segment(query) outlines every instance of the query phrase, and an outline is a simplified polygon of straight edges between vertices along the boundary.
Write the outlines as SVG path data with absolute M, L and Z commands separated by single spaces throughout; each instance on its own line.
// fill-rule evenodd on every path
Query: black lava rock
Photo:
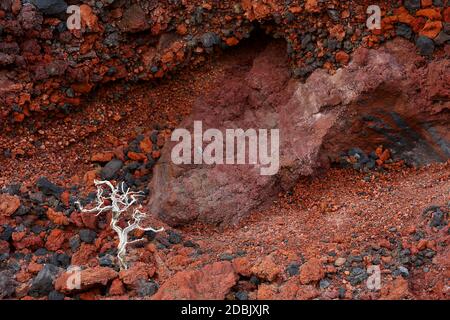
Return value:
M 49 262 L 54 265 L 59 267 L 66 268 L 70 265 L 71 259 L 67 254 L 63 253 L 55 253 L 51 258 Z
M 237 300 L 248 300 L 248 296 L 247 292 L 243 291 L 239 291 L 235 293 L 235 296 Z
M 204 47 L 206 48 L 210 48 L 220 43 L 220 37 L 216 34 L 211 32 L 207 32 L 201 36 L 201 41 Z
M 65 13 L 67 9 L 67 3 L 63 0 L 32 0 L 32 3 L 42 12 L 47 15 L 55 15 L 63 13 Z
M 100 174 L 103 180 L 112 180 L 123 166 L 123 162 L 122 161 L 117 159 L 112 159 L 114 160 L 109 161 L 102 169 Z
M 430 38 L 423 36 L 419 36 L 416 41 L 416 46 L 418 49 L 420 54 L 425 56 L 429 56 L 433 54 L 435 48 L 433 40 L 430 39 Z
M 169 236 L 168 237 L 168 241 L 172 244 L 178 244 L 182 242 L 182 236 L 178 233 L 171 230 L 168 231 Z
M 17 285 L 17 283 L 14 279 L 13 274 L 9 271 L 5 270 L 0 272 L 0 299 L 8 298 L 12 296 L 15 292 L 15 289 Z
M 359 267 L 356 267 L 351 269 L 348 279 L 352 286 L 354 286 L 358 284 L 367 279 L 368 276 L 365 270 Z
M 300 265 L 297 263 L 290 263 L 287 268 L 286 271 L 287 272 L 289 276 L 294 276 L 298 274 L 299 273 L 299 269 Z
M 81 229 L 79 233 L 80 240 L 86 243 L 90 243 L 91 244 L 94 242 L 97 235 L 95 231 L 88 229 Z
M 77 251 L 80 245 L 80 239 L 78 235 L 75 235 L 75 236 L 69 239 L 69 244 L 71 248 L 72 252 L 73 252 Z
M 35 252 L 34 254 L 37 256 L 43 256 L 47 254 L 48 252 L 48 250 L 44 248 L 38 248 Z
M 407 10 L 412 13 L 421 8 L 421 0 L 405 0 L 404 5 Z
M 8 225 L 7 224 L 4 228 L 3 232 L 0 235 L 0 239 L 6 241 L 10 241 L 12 236 L 13 231 L 14 233 L 14 228 Z
M 190 240 L 188 240 L 184 242 L 183 245 L 185 247 L 198 248 L 199 246 L 198 244 Z
M 325 289 L 329 287 L 331 283 L 330 280 L 325 278 L 326 279 L 321 279 L 319 283 L 319 287 L 322 289 Z
M 447 225 L 446 220 L 446 214 L 442 211 L 440 209 L 436 209 L 432 214 L 431 220 L 430 223 L 430 227 L 435 227 L 439 228 L 443 227 Z
M 111 256 L 107 254 L 100 257 L 99 258 L 99 262 L 100 266 L 105 267 L 112 267 L 113 265 L 113 260 Z
M 436 45 L 442 45 L 446 43 L 446 42 L 450 42 L 450 35 L 442 31 L 441 31 L 438 36 L 434 39 L 434 41 Z
M 51 182 L 45 177 L 40 177 L 42 178 L 39 178 L 36 184 L 39 190 L 44 194 L 48 196 L 52 196 L 59 197 L 59 195 L 63 192 L 63 188 L 60 187 Z
M 137 292 L 139 296 L 143 297 L 146 296 L 151 296 L 155 294 L 159 288 L 158 284 L 156 282 L 152 281 L 147 282 L 142 280 L 138 282 Z
M 403 23 L 399 23 L 396 28 L 396 34 L 407 39 L 411 39 L 413 32 L 412 33 L 412 28 L 408 25 Z
M 64 294 L 54 290 L 49 293 L 48 298 L 50 300 L 64 300 L 65 296 Z
M 53 282 L 59 272 L 59 268 L 51 264 L 46 264 L 43 268 L 32 281 L 31 287 L 29 293 L 31 296 L 36 297 L 47 295 L 53 290 Z
M 225 261 L 229 261 L 233 260 L 234 256 L 233 258 L 233 255 L 226 253 L 224 253 L 220 255 L 219 258 L 220 260 Z

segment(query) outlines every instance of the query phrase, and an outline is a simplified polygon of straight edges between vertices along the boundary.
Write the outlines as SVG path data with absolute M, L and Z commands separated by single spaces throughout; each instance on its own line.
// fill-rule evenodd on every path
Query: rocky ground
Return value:
M 227 1 L 220 5 L 191 1 L 146 2 L 138 8 L 126 1 L 85 1 L 82 32 L 73 34 L 60 26 L 62 17 L 17 0 L 0 3 L 0 102 L 2 120 L 0 138 L 0 299 L 11 299 L 269 299 L 449 299 L 449 262 L 450 162 L 446 160 L 448 128 L 448 45 L 441 39 L 448 36 L 449 11 L 446 1 L 404 1 L 402 6 L 381 2 L 385 16 L 381 33 L 360 32 L 355 21 L 362 21 L 365 0 L 351 8 L 346 2 L 305 1 L 301 2 L 244 1 L 238 5 Z M 393 105 L 411 127 L 389 128 L 371 117 L 368 132 L 352 127 L 352 139 L 337 129 L 330 130 L 314 151 L 332 157 L 324 167 L 322 157 L 316 156 L 313 174 L 292 175 L 294 183 L 277 191 L 263 208 L 254 208 L 229 224 L 217 218 L 213 224 L 195 218 L 184 224 L 152 214 L 144 224 L 167 229 L 163 233 L 135 232 L 132 238 L 145 237 L 144 241 L 128 247 L 129 270 L 119 270 L 116 256 L 118 238 L 109 226 L 110 216 L 82 213 L 74 203 L 78 200 L 87 205 L 95 199 L 94 178 L 121 182 L 146 194 L 141 203 L 147 205 L 152 195 L 151 182 L 157 166 L 163 161 L 171 131 L 198 109 L 199 103 L 217 95 L 217 88 L 256 79 L 247 86 L 265 96 L 264 80 L 276 78 L 285 86 L 291 75 L 305 77 L 321 66 L 332 76 L 338 67 L 349 64 L 348 76 L 330 78 L 319 72 L 305 82 L 294 83 L 304 89 L 324 81 L 333 86 L 354 75 L 362 78 L 358 62 L 370 67 L 389 55 L 403 55 L 405 60 L 386 59 L 393 71 L 379 72 L 382 91 L 356 91 L 364 102 L 364 93 L 371 94 L 366 106 Z M 392 76 L 409 99 L 383 99 L 385 79 Z M 73 289 L 67 285 L 69 265 L 81 266 L 81 289 Z M 366 287 L 374 265 L 379 267 L 382 282 L 379 291 Z M 70 61 L 62 72 L 50 67 L 57 59 Z M 414 43 L 389 41 L 386 46 L 380 44 L 398 34 Z M 404 143 L 399 147 L 378 135 L 379 131 Z M 371 53 L 363 51 L 350 55 L 359 46 L 380 48 Z M 263 74 L 273 63 L 281 76 Z M 231 97 L 222 103 L 234 107 L 239 101 Z M 397 69 L 409 58 L 412 68 Z M 409 111 L 412 99 L 419 111 Z M 381 122 L 393 123 L 380 113 Z M 273 40 L 264 33 L 288 40 Z M 110 54 L 120 46 L 120 55 Z M 224 76 L 233 75 L 228 82 L 223 82 Z M 136 82 L 158 78 L 158 82 Z M 148 26 L 146 15 L 154 18 Z M 428 123 L 427 131 L 418 126 Z M 417 88 L 408 79 L 416 80 Z M 412 140 L 421 142 L 410 146 Z
M 422 55 L 442 54 L 443 45 L 449 40 L 450 11 L 447 0 L 366 1 L 325 1 L 317 0 L 295 1 L 255 0 L 231 1 L 214 1 L 194 0 L 190 1 L 68 0 L 4 0 L 0 5 L 0 117 L 3 126 L 9 127 L 13 123 L 55 112 L 70 113 L 79 106 L 83 97 L 102 84 L 122 79 L 132 82 L 158 79 L 187 64 L 191 65 L 202 64 L 209 54 L 235 46 L 250 36 L 255 29 L 260 29 L 276 38 L 284 39 L 287 43 L 292 75 L 304 78 L 319 67 L 332 71 L 348 63 L 350 53 L 360 46 L 375 47 L 397 35 L 415 42 Z M 382 15 L 381 29 L 371 30 L 366 29 L 367 7 L 374 4 L 379 5 Z M 66 8 L 74 4 L 80 6 L 81 29 L 68 30 Z

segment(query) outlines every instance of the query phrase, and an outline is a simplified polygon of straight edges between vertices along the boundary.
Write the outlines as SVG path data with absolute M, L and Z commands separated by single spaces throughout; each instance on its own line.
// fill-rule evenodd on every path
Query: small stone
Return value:
M 346 289 L 343 287 L 339 287 L 338 292 L 338 297 L 341 299 L 345 298 Z
M 417 10 L 421 8 L 421 0 L 405 0 L 404 5 L 407 10 L 412 13 L 413 13 Z
M 80 288 L 76 288 L 70 285 L 69 278 L 74 274 L 71 272 L 66 272 L 62 274 L 56 279 L 55 284 L 55 289 L 60 292 L 69 293 L 76 290 L 85 290 L 102 285 L 106 286 L 108 282 L 118 277 L 117 276 L 117 272 L 110 268 L 103 267 L 97 266 L 98 267 L 84 269 L 80 273 Z
M 329 287 L 331 283 L 330 280 L 325 278 L 325 279 L 320 280 L 319 285 L 319 286 L 321 289 L 325 289 Z
M 41 248 L 37 249 L 34 253 L 34 255 L 39 256 L 43 256 L 47 254 L 48 252 L 48 250 L 44 248 Z
M 67 8 L 67 3 L 63 0 L 32 0 L 32 3 L 43 13 L 47 15 L 55 15 L 60 14 L 65 12 Z
M 38 274 L 32 281 L 31 286 L 29 293 L 31 296 L 36 297 L 40 296 L 47 295 L 53 290 L 53 284 L 54 280 L 59 272 L 60 269 L 55 266 L 50 264 L 46 264 Z
M 351 269 L 348 279 L 351 285 L 354 286 L 358 284 L 367 279 L 368 276 L 365 270 L 359 267 L 356 267 Z
M 237 300 L 248 300 L 248 296 L 247 292 L 243 291 L 240 291 L 236 292 L 235 296 Z
M 113 265 L 113 260 L 111 256 L 109 255 L 103 255 L 103 256 L 99 258 L 99 265 L 103 267 L 112 267 Z
M 137 292 L 140 297 L 151 296 L 155 294 L 158 291 L 159 287 L 157 283 L 153 281 L 150 281 L 148 282 L 141 279 L 141 280 L 138 281 L 137 290 Z
M 147 21 L 145 13 L 139 4 L 134 4 L 125 10 L 122 19 L 118 23 L 119 28 L 124 32 L 138 32 L 143 31 L 149 28 L 149 25 Z
M 15 213 L 20 206 L 20 200 L 17 196 L 13 196 L 8 194 L 0 194 L 0 216 L 6 216 L 8 217 Z
M 338 257 L 334 263 L 335 266 L 338 267 L 339 267 L 345 264 L 346 260 L 347 259 L 343 257 L 339 257 L 339 259 Z
M 442 211 L 440 209 L 436 209 L 432 214 L 432 215 L 430 223 L 430 227 L 442 227 L 448 224 L 446 222 L 445 220 L 446 214 Z
M 6 241 L 10 241 L 10 240 L 15 229 L 12 227 L 8 225 L 5 227 L 4 227 L 3 231 L 0 235 L 0 240 Z
M 438 36 L 434 39 L 434 41 L 436 44 L 437 45 L 442 45 L 450 41 L 450 35 L 441 31 Z
M 434 51 L 434 42 L 430 38 L 423 36 L 419 36 L 416 41 L 416 46 L 418 49 L 420 54 L 426 56 L 432 55 L 432 54 Z
M 80 239 L 78 235 L 76 235 L 69 239 L 69 244 L 72 251 L 73 252 L 77 251 L 80 245 Z
M 11 297 L 15 292 L 16 287 L 17 283 L 14 279 L 13 273 L 12 275 L 10 271 L 6 270 L 3 270 L 5 271 L 0 271 L 0 299 L 3 299 Z
M 94 242 L 97 235 L 95 231 L 88 229 L 81 229 L 79 233 L 80 240 L 83 242 L 92 244 Z
M 299 269 L 300 265 L 299 264 L 294 262 L 294 263 L 289 264 L 286 270 L 286 271 L 290 277 L 297 275 L 299 273 Z
M 182 238 L 180 234 L 171 230 L 168 231 L 169 235 L 168 240 L 171 244 L 178 244 L 182 242 Z
M 300 268 L 299 279 L 301 284 L 307 284 L 321 280 L 325 275 L 325 273 L 321 263 L 319 259 L 315 258 L 313 258 L 308 261 L 302 265 L 301 270 Z
M 398 269 L 398 270 L 400 274 L 401 275 L 406 278 L 407 277 L 409 276 L 409 271 L 406 267 L 402 266 L 401 265 Z
M 123 161 L 116 159 L 112 159 L 114 160 L 109 161 L 102 169 L 100 174 L 103 180 L 112 180 L 116 175 L 123 165 Z
M 44 194 L 48 196 L 52 196 L 59 197 L 59 196 L 63 191 L 63 189 L 50 181 L 45 177 L 42 177 L 37 180 L 36 184 L 39 190 Z
M 190 240 L 188 240 L 184 242 L 183 245 L 183 246 L 187 247 L 198 248 L 199 246 L 198 244 Z
M 343 65 L 347 65 L 349 61 L 350 58 L 348 54 L 347 53 L 343 51 L 340 51 L 336 53 L 336 61 L 341 64 Z
M 201 36 L 201 42 L 205 48 L 210 48 L 214 46 L 214 45 L 218 45 L 220 42 L 220 37 L 216 34 L 211 32 L 207 32 Z
M 48 298 L 50 300 L 64 300 L 65 296 L 64 294 L 54 290 L 49 293 Z
M 219 258 L 220 260 L 225 261 L 229 261 L 233 260 L 234 256 L 232 254 L 226 253 L 224 253 L 220 255 Z

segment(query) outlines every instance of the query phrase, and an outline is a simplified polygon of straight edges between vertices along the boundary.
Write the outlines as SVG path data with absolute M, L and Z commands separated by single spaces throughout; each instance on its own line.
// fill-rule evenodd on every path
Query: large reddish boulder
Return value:
M 112 269 L 107 267 L 95 267 L 79 271 L 72 271 L 66 272 L 60 275 L 56 280 L 55 285 L 55 289 L 61 292 L 68 293 L 80 291 L 85 291 L 94 287 L 100 286 L 106 286 L 109 282 L 118 277 L 118 273 Z
M 312 282 L 317 282 L 322 279 L 325 275 L 325 272 L 323 267 L 319 259 L 315 258 L 310 259 L 310 260 L 303 264 L 300 270 L 299 276 L 299 280 L 301 284 L 308 284 Z
M 177 273 L 171 278 L 166 281 L 151 299 L 158 300 L 223 300 L 228 292 L 236 283 L 238 277 L 234 271 L 231 263 L 227 261 L 225 262 L 218 262 L 205 266 L 199 270 L 191 271 L 182 271 Z
M 179 127 L 191 132 L 194 121 L 202 121 L 203 129 L 216 128 L 223 132 L 229 128 L 280 129 L 280 168 L 277 174 L 265 176 L 260 174 L 260 165 L 233 165 L 227 164 L 205 165 L 175 165 L 171 159 L 171 150 L 177 142 L 167 143 L 155 168 L 153 180 L 150 184 L 151 194 L 148 209 L 171 225 L 178 225 L 196 221 L 211 223 L 234 223 L 257 208 L 262 209 L 272 201 L 279 191 L 289 190 L 301 176 L 311 175 L 338 158 L 342 151 L 356 146 L 368 153 L 381 145 L 391 150 L 391 158 L 404 160 L 413 165 L 418 165 L 447 160 L 450 156 L 450 117 L 448 100 L 450 95 L 449 81 L 450 61 L 445 58 L 436 58 L 429 63 L 422 57 L 416 54 L 414 46 L 406 40 L 397 39 L 376 50 L 361 48 L 355 52 L 348 66 L 340 69 L 333 75 L 322 69 L 316 71 L 303 83 L 289 78 L 283 45 L 273 43 L 255 57 L 250 65 L 230 67 L 214 90 L 206 93 L 196 102 L 191 116 L 183 121 Z

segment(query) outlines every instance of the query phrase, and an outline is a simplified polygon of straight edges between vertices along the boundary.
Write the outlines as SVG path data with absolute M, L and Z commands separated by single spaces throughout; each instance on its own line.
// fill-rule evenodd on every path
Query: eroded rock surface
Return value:
M 290 79 L 282 44 L 271 44 L 252 61 L 251 66 L 236 66 L 230 69 L 219 86 L 199 99 L 195 105 L 192 116 L 182 122 L 181 127 L 191 130 L 194 120 L 203 121 L 203 129 L 216 128 L 224 132 L 228 128 L 280 129 L 280 169 L 277 175 L 261 176 L 259 166 L 245 165 L 174 165 L 170 157 L 174 143 L 169 143 L 164 147 L 161 158 L 156 167 L 150 187 L 151 191 L 150 210 L 172 225 L 186 224 L 195 220 L 211 223 L 235 222 L 257 208 L 269 204 L 279 191 L 291 188 L 300 176 L 311 175 L 338 157 L 340 152 L 352 145 L 367 151 L 382 145 L 391 149 L 394 159 L 403 159 L 414 165 L 447 160 L 450 156 L 449 70 L 450 62 L 444 58 L 437 58 L 429 63 L 422 57 L 414 53 L 414 45 L 404 40 L 398 39 L 377 50 L 361 48 L 356 51 L 349 66 L 341 69 L 332 75 L 323 70 L 316 70 L 305 83 Z

